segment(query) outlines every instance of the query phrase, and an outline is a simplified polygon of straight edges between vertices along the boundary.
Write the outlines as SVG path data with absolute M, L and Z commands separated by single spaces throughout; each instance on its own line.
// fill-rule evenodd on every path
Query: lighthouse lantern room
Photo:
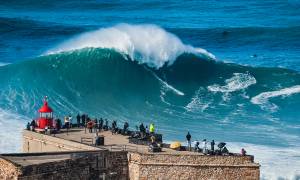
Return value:
M 37 125 L 38 123 L 38 128 L 43 129 L 46 127 L 50 129 L 53 128 L 53 112 L 52 108 L 48 105 L 48 101 L 46 96 L 44 99 L 44 103 L 42 107 L 38 110 L 39 114 L 38 122 Z

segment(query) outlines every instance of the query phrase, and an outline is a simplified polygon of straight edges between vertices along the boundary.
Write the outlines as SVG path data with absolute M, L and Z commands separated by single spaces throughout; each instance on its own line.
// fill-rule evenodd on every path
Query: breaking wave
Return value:
M 86 48 L 109 48 L 128 55 L 132 60 L 136 60 L 142 63 L 149 64 L 147 66 L 159 68 L 166 64 L 172 65 L 178 56 L 184 53 L 192 53 L 206 58 L 215 59 L 215 56 L 203 49 L 199 48 L 195 48 L 189 45 L 183 44 L 179 38 L 174 35 L 155 25 L 140 25 L 120 24 L 113 27 L 106 28 L 102 28 L 98 30 L 82 34 L 61 44 L 57 47 L 47 52 L 47 54 L 51 54 L 60 52 L 76 50 Z

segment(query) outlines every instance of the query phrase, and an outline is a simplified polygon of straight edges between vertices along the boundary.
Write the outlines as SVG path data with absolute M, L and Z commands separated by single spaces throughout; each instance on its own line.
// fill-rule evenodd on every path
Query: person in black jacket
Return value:
M 214 154 L 214 150 L 215 142 L 213 139 L 211 142 L 211 150 Z
M 82 114 L 81 118 L 83 126 L 86 127 L 86 115 L 84 114 Z
M 127 120 L 124 124 L 123 129 L 123 135 L 127 135 L 128 133 L 129 122 L 128 124 Z
M 98 130 L 101 131 L 103 127 L 103 120 L 104 119 L 100 118 L 99 123 Z
M 139 127 L 141 138 L 144 138 L 146 134 L 146 130 L 142 122 Z
M 77 116 L 76 115 L 77 123 L 77 127 L 80 127 L 80 123 L 81 115 L 80 117 L 79 112 Z
M 186 136 L 188 146 L 188 150 L 191 151 L 191 136 L 189 132 L 188 132 Z

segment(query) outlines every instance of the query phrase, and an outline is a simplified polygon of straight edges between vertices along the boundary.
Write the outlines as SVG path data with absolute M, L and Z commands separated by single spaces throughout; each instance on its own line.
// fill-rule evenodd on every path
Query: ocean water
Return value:
M 141 122 L 149 123 L 154 122 L 158 131 L 164 134 L 164 139 L 184 141 L 187 131 L 191 132 L 193 140 L 200 140 L 204 139 L 227 142 L 229 151 L 239 152 L 242 147 L 255 156 L 255 161 L 261 163 L 261 179 L 300 179 L 300 173 L 300 31 L 300 2 L 295 0 L 285 1 L 276 0 L 258 1 L 171 1 L 167 3 L 159 0 L 151 1 L 86 1 L 72 0 L 68 1 L 48 0 L 41 1 L 33 0 L 12 0 L 0 2 L 0 152 L 21 152 L 21 130 L 30 119 L 35 118 L 44 96 L 48 95 L 50 104 L 59 118 L 67 114 L 87 113 L 93 117 L 105 117 L 118 120 L 119 125 L 128 120 L 132 129 Z

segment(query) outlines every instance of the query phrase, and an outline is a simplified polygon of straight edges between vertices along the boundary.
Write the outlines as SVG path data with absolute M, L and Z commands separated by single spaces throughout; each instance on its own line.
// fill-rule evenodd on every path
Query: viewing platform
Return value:
M 60 133 L 53 135 L 54 136 L 58 138 L 75 142 L 82 143 L 95 147 L 95 148 L 111 150 L 111 151 L 124 150 L 133 152 L 148 153 L 148 146 L 135 144 L 129 142 L 129 136 L 122 135 L 120 134 L 116 134 L 112 135 L 111 131 L 104 131 L 98 132 L 98 135 L 104 137 L 104 146 L 94 146 L 96 133 L 95 132 L 91 133 L 89 133 L 87 129 L 86 132 L 84 128 L 73 128 L 68 131 L 68 134 L 65 129 Z M 186 154 L 201 155 L 205 155 L 202 153 L 190 151 L 179 151 L 168 148 L 162 148 L 162 152 L 158 152 L 158 153 L 163 154 Z
M 5 154 L 0 155 L 0 179 L 67 179 L 79 179 L 119 179 L 124 180 L 131 179 L 135 180 L 146 179 L 190 179 L 194 180 L 203 179 L 224 179 L 233 180 L 237 179 L 254 180 L 259 179 L 260 175 L 259 164 L 255 163 L 253 156 L 233 154 L 227 155 L 206 155 L 202 153 L 187 151 L 178 151 L 168 148 L 162 148 L 162 152 L 148 152 L 148 146 L 129 143 L 128 136 L 117 134 L 112 135 L 111 131 L 102 131 L 97 135 L 104 136 L 104 146 L 94 146 L 95 133 L 90 133 L 83 128 L 73 128 L 68 131 L 64 130 L 56 134 L 46 134 L 25 130 L 23 132 L 23 153 Z
M 158 180 L 175 180 L 179 179 L 188 180 L 209 179 L 216 180 L 223 179 L 234 180 L 238 179 L 249 180 L 258 180 L 260 176 L 259 165 L 254 162 L 254 157 L 250 155 L 229 153 L 224 143 L 219 143 L 217 150 L 206 148 L 205 140 L 203 150 L 196 146 L 196 152 L 190 149 L 182 146 L 180 142 L 176 142 L 170 145 L 163 143 L 163 135 L 154 133 L 154 124 L 150 124 L 149 133 L 141 123 L 139 131 L 129 131 L 129 123 L 124 123 L 124 129 L 118 128 L 115 120 L 110 128 L 106 119 L 105 126 L 102 126 L 103 120 L 98 124 L 96 119 L 92 120 L 87 115 L 81 116 L 78 113 L 77 121 L 83 128 L 75 128 L 71 116 L 65 118 L 64 125 L 60 119 L 54 119 L 53 110 L 48 104 L 47 97 L 45 97 L 43 106 L 38 110 L 39 114 L 38 118 L 27 124 L 26 128 L 23 132 L 23 153 L 4 154 L 0 155 L 0 179 L 45 180 L 61 179 L 64 180 L 88 180 L 92 179 L 139 180 L 153 179 Z

